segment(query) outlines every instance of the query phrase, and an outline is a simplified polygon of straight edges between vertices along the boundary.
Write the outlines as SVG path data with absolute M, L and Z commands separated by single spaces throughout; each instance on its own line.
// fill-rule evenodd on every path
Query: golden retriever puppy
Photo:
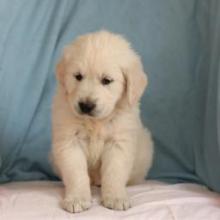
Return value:
M 52 127 L 53 141 L 52 154 L 54 166 L 58 174 L 61 178 L 65 187 L 65 197 L 62 203 L 63 208 L 70 212 L 80 212 L 87 209 L 91 206 L 91 195 L 90 184 L 101 185 L 102 203 L 107 208 L 118 210 L 125 210 L 129 208 L 130 204 L 126 189 L 126 184 L 134 184 L 142 181 L 149 170 L 152 163 L 153 151 L 153 145 L 149 131 L 143 127 L 139 113 L 139 100 L 146 86 L 147 82 L 146 74 L 144 73 L 142 64 L 138 56 L 123 37 L 106 31 L 101 31 L 81 36 L 65 48 L 63 55 L 57 66 L 56 74 L 58 81 L 58 87 L 54 98 L 52 114 Z

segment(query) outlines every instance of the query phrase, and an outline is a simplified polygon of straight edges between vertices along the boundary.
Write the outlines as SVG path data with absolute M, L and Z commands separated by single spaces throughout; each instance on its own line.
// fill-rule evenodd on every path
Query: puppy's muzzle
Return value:
M 82 114 L 92 115 L 93 110 L 95 109 L 96 105 L 94 102 L 88 100 L 86 101 L 80 101 L 79 104 L 78 102 L 79 108 Z

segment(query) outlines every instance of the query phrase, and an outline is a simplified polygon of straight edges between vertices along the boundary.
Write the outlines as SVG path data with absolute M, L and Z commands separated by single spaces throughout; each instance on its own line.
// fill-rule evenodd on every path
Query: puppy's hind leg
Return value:
M 146 129 L 142 129 L 142 130 L 139 134 L 137 149 L 134 162 L 134 165 L 132 169 L 131 175 L 129 180 L 128 185 L 134 185 L 142 183 L 147 175 L 152 164 L 154 150 L 153 145 L 153 141 L 150 132 Z

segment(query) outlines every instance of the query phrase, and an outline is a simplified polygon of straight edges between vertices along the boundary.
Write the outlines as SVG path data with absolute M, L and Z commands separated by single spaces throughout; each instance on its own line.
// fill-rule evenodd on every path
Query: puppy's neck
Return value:
M 102 121 L 88 118 L 87 118 L 83 120 L 82 123 L 83 125 L 90 134 L 92 136 L 98 136 L 103 126 L 104 126 Z

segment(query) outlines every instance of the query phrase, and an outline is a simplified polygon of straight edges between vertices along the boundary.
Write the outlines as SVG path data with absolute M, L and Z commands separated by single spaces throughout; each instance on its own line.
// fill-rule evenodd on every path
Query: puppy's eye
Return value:
M 83 79 L 83 75 L 80 73 L 78 73 L 74 75 L 75 79 L 78 81 L 82 81 Z
M 103 77 L 101 81 L 102 85 L 107 85 L 113 82 L 113 80 L 106 77 L 104 77 L 104 79 Z

